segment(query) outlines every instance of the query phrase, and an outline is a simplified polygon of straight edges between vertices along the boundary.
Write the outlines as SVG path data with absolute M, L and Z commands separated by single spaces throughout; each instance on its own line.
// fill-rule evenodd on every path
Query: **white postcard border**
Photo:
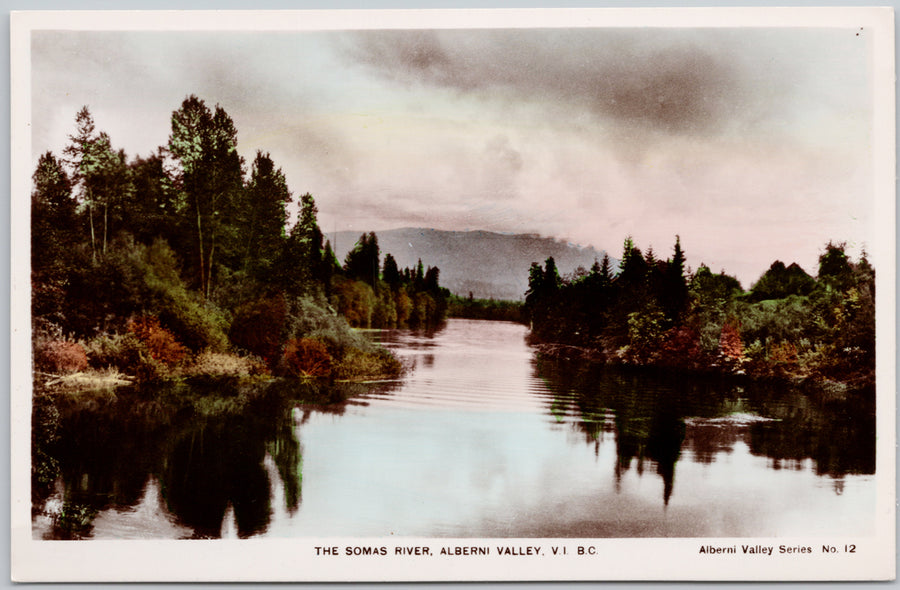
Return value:
M 24 12 L 12 14 L 11 47 L 11 275 L 11 538 L 13 578 L 18 581 L 333 581 L 662 580 L 806 580 L 883 579 L 895 576 L 895 357 L 895 199 L 894 34 L 891 8 L 654 9 L 363 11 L 81 12 Z M 862 23 L 874 33 L 875 170 L 878 229 L 871 254 L 877 272 L 878 443 L 876 472 L 878 480 L 877 533 L 867 538 L 729 539 L 309 539 L 225 541 L 35 541 L 31 537 L 29 469 L 30 414 L 29 235 L 30 153 L 30 33 L 38 29 L 125 30 L 317 30 L 367 28 L 546 27 L 644 26 L 659 27 L 846 27 L 848 22 Z M 463 547 L 476 545 L 493 547 L 542 547 L 542 556 L 503 557 L 492 550 L 488 557 L 346 556 L 347 547 L 385 547 L 392 554 L 397 547 Z M 701 545 L 738 546 L 743 544 L 794 547 L 812 547 L 812 555 L 781 554 L 765 561 L 740 555 L 699 555 Z M 857 554 L 827 555 L 820 549 L 825 545 L 857 547 Z M 336 547 L 339 555 L 317 555 L 316 547 Z M 547 555 L 552 547 L 567 547 L 565 558 Z

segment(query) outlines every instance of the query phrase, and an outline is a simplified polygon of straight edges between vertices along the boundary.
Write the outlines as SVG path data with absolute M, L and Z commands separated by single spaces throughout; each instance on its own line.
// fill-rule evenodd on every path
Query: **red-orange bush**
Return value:
M 743 358 L 743 347 L 740 332 L 738 326 L 729 322 L 725 322 L 722 326 L 719 343 L 719 355 L 734 360 L 739 360 Z
M 44 343 L 35 350 L 35 363 L 37 368 L 54 373 L 73 373 L 85 370 L 88 366 L 87 354 L 82 346 L 75 342 L 60 340 L 52 340 Z
M 659 363 L 666 366 L 687 367 L 693 367 L 702 361 L 702 352 L 700 342 L 700 337 L 696 330 L 686 326 L 679 326 L 669 330 L 664 334 L 659 353 Z
M 186 355 L 187 349 L 179 343 L 173 334 L 160 325 L 158 318 L 151 316 L 142 316 L 135 319 L 130 320 L 128 324 L 128 330 L 136 336 L 145 346 L 153 359 L 167 365 L 175 365 L 182 361 Z
M 333 360 L 325 344 L 319 340 L 307 338 L 291 339 L 287 341 L 282 359 L 282 364 L 286 372 L 297 377 L 327 377 L 331 375 L 333 367 Z

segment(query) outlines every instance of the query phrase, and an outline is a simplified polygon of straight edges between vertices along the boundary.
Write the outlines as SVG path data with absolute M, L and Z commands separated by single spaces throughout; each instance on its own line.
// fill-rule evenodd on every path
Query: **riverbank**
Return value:
M 730 536 L 821 534 L 821 525 L 865 535 L 875 467 L 875 401 L 863 395 L 816 395 L 803 388 L 731 378 L 677 376 L 651 370 L 610 368 L 596 364 L 535 359 L 524 325 L 452 319 L 438 332 L 399 330 L 381 333 L 382 340 L 399 358 L 416 360 L 414 375 L 378 385 L 268 377 L 183 380 L 56 396 L 37 400 L 33 446 L 33 539 L 211 539 L 223 537 L 311 538 L 333 536 L 442 536 L 515 538 L 582 535 L 594 537 Z M 749 480 L 756 501 L 747 503 Z
M 663 371 L 687 375 L 710 375 L 739 377 L 762 381 L 786 381 L 796 385 L 812 385 L 825 390 L 838 391 L 874 389 L 874 376 L 862 371 L 838 378 L 797 362 L 768 363 L 745 357 L 735 358 L 722 354 L 716 356 L 700 354 L 696 351 L 680 356 L 662 353 L 645 356 L 637 355 L 625 348 L 614 351 L 562 343 L 540 342 L 531 335 L 528 340 L 538 354 L 555 360 L 570 361 L 583 361 L 596 364 L 641 370 Z
M 73 340 L 38 330 L 33 341 L 33 384 L 36 391 L 68 391 L 110 389 L 127 385 L 196 379 L 285 377 L 302 380 L 312 380 L 361 382 L 397 378 L 404 370 L 403 364 L 387 350 L 348 328 L 347 333 L 321 332 L 319 336 L 289 339 L 278 353 L 267 360 L 256 355 L 231 351 L 219 352 L 207 349 L 194 355 L 183 347 L 176 347 L 152 334 L 146 337 L 130 332 L 123 334 L 101 334 L 87 340 Z

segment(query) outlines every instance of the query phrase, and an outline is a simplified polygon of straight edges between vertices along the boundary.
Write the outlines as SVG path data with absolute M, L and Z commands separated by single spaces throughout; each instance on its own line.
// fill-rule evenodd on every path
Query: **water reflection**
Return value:
M 616 448 L 615 482 L 619 491 L 622 477 L 635 462 L 637 473 L 642 474 L 649 459 L 663 482 L 663 505 L 668 505 L 674 489 L 676 465 L 684 451 L 696 463 L 711 464 L 731 453 L 738 442 L 745 443 L 753 455 L 769 458 L 770 469 L 801 469 L 809 462 L 817 475 L 831 477 L 835 493 L 842 493 L 844 476 L 875 474 L 875 421 L 874 392 L 810 386 L 805 388 L 785 383 L 751 381 L 725 377 L 701 377 L 608 368 L 584 362 L 535 357 L 534 374 L 544 380 L 552 394 L 545 404 L 547 413 L 557 422 L 568 421 L 584 435 L 587 442 L 596 442 L 602 433 L 614 433 Z
M 874 403 L 872 393 L 813 390 L 739 380 L 608 369 L 585 363 L 541 359 L 526 343 L 523 325 L 455 320 L 437 332 L 385 332 L 378 336 L 414 369 L 397 381 L 378 384 L 321 386 L 284 381 L 183 383 L 61 398 L 53 407 L 35 404 L 35 423 L 48 433 L 44 447 L 34 447 L 33 528 L 35 538 L 178 538 L 339 536 L 566 537 L 758 536 L 859 533 L 871 529 L 875 466 Z
M 315 385 L 284 381 L 250 384 L 224 380 L 209 383 L 173 384 L 144 388 L 132 388 L 97 394 L 88 402 L 63 397 L 59 401 L 59 439 L 51 448 L 54 461 L 59 464 L 59 477 L 52 486 L 32 485 L 36 527 L 44 538 L 69 539 L 96 537 L 94 526 L 98 515 L 104 515 L 103 536 L 116 536 L 116 529 L 126 536 L 136 515 L 146 511 L 162 515 L 166 537 L 217 538 L 231 526 L 239 539 L 265 532 L 273 510 L 271 493 L 274 483 L 265 464 L 272 463 L 287 514 L 295 514 L 301 505 L 303 454 L 299 431 L 313 412 L 343 414 L 348 403 L 302 403 L 296 399 L 328 399 L 334 392 L 317 391 Z M 150 522 L 140 536 L 156 537 Z

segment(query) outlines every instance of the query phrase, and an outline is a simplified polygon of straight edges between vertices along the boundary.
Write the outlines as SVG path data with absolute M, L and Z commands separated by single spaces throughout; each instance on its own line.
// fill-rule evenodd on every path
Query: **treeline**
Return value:
M 377 239 L 373 233 L 363 237 L 341 266 L 318 226 L 316 202 L 309 193 L 299 196 L 299 216 L 290 227 L 288 208 L 293 199 L 285 178 L 268 153 L 258 151 L 249 167 L 237 151 L 237 131 L 231 118 L 220 106 L 210 109 L 203 100 L 190 95 L 172 115 L 168 143 L 149 156 L 132 158 L 113 146 L 108 134 L 98 131 L 87 106 L 76 115 L 75 128 L 61 156 L 43 153 L 34 172 L 31 211 L 31 263 L 33 338 L 36 377 L 93 369 L 113 368 L 145 380 L 173 375 L 269 373 L 354 378 L 397 374 L 400 364 L 385 351 L 351 330 L 349 326 L 419 325 L 440 320 L 446 308 L 445 293 L 438 285 L 439 269 L 398 270 L 386 255 L 383 276 L 379 275 Z
M 346 256 L 342 273 L 337 273 L 332 282 L 333 289 L 332 300 L 338 310 L 353 326 L 366 328 L 419 327 L 433 326 L 441 322 L 446 315 L 449 291 L 439 285 L 440 270 L 436 267 L 424 267 L 420 258 L 415 269 L 405 268 L 400 270 L 395 259 L 389 252 L 384 256 L 383 267 L 380 263 L 380 251 L 376 234 L 372 232 L 362 235 Z
M 470 292 L 466 298 L 455 295 L 451 295 L 448 308 L 448 317 L 456 318 L 498 321 L 505 321 L 528 324 L 528 320 L 523 302 L 517 301 L 486 299 L 477 298 Z
M 857 262 L 847 258 L 845 244 L 828 243 L 819 258 L 818 276 L 813 277 L 797 265 L 776 261 L 747 292 L 736 278 L 723 273 L 714 273 L 704 264 L 693 273 L 685 269 L 685 256 L 677 237 L 671 257 L 658 259 L 651 248 L 642 253 L 629 238 L 625 240 L 620 266 L 615 272 L 608 257 L 565 280 L 560 277 L 553 258 L 531 266 L 525 305 L 535 339 L 546 344 L 557 343 L 581 347 L 586 355 L 609 362 L 703 371 L 721 371 L 766 376 L 829 378 L 856 386 L 874 385 L 875 363 L 875 272 L 864 251 Z

